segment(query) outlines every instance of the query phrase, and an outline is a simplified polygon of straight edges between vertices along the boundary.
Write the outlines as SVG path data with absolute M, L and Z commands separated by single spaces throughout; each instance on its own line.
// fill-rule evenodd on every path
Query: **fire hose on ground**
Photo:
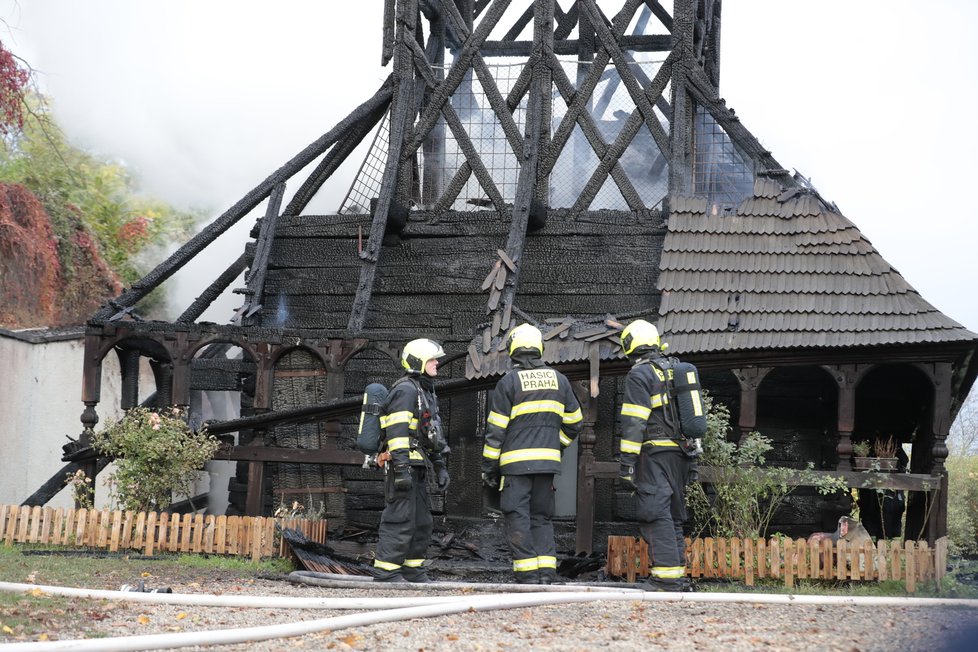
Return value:
M 64 650 L 115 652 L 254 642 L 419 618 L 433 617 L 475 611 L 479 612 L 526 607 L 596 601 L 707 602 L 819 605 L 910 606 L 952 606 L 978 609 L 978 600 L 929 598 L 730 593 L 654 593 L 631 588 L 597 587 L 566 585 L 534 586 L 531 593 L 506 592 L 491 595 L 394 598 L 293 598 L 278 596 L 229 596 L 204 594 L 142 593 L 96 590 L 0 582 L 0 591 L 31 593 L 38 591 L 51 595 L 161 604 L 270 608 L 337 609 L 373 609 L 362 613 L 305 621 L 255 627 L 91 639 L 16 643 L 3 645 L 5 651 L 27 650 L 33 652 Z M 360 581 L 300 572 L 299 581 L 313 579 L 351 588 Z M 447 583 L 462 586 L 469 590 L 481 590 L 502 585 L 464 583 Z M 424 584 L 425 590 L 442 583 Z

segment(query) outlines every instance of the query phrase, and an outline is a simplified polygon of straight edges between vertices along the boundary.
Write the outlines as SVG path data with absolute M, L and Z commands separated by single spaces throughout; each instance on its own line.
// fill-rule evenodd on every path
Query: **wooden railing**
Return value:
M 686 574 L 695 578 L 723 578 L 741 580 L 750 585 L 762 578 L 783 579 L 787 587 L 793 587 L 796 580 L 807 579 L 859 581 L 899 580 L 904 582 L 908 592 L 914 592 L 919 581 L 942 579 L 946 570 L 948 543 L 946 537 L 937 540 L 933 549 L 924 541 L 880 541 L 875 545 L 870 542 L 859 546 L 849 546 L 844 540 L 834 544 L 830 539 L 810 543 L 803 539 L 770 539 L 708 538 L 686 539 Z M 609 536 L 607 571 L 610 575 L 627 578 L 630 582 L 649 573 L 648 547 L 645 541 L 633 537 Z
M 286 544 L 275 536 L 275 525 L 299 530 L 308 540 L 326 543 L 326 520 L 284 519 L 257 517 L 122 511 L 53 508 L 36 506 L 0 505 L 0 535 L 6 544 L 24 543 L 104 549 L 111 551 L 140 550 L 146 555 L 162 552 L 201 553 L 249 557 L 256 561 L 262 558 L 287 555 Z

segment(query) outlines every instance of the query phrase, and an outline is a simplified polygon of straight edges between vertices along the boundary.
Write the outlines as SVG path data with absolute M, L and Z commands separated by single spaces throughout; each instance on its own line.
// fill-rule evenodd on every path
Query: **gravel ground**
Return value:
M 626 601 L 508 609 L 491 612 L 475 612 L 337 630 L 284 639 L 219 646 L 184 647 L 188 650 L 266 651 L 289 650 L 551 650 L 566 651 L 663 649 L 674 650 L 792 650 L 964 651 L 973 649 L 978 636 L 978 609 L 938 607 L 887 607 L 642 602 Z M 73 600 L 69 609 L 81 609 L 89 616 L 83 623 L 77 619 L 63 628 L 51 623 L 51 639 L 179 632 L 250 627 L 347 615 L 358 612 L 344 611 L 198 607 Z M 264 579 L 209 577 L 203 582 L 147 578 L 148 586 L 170 586 L 174 592 L 240 595 L 322 597 L 394 597 L 444 595 L 439 591 L 402 591 L 380 586 L 375 589 L 335 589 Z M 94 582 L 90 588 L 109 588 Z

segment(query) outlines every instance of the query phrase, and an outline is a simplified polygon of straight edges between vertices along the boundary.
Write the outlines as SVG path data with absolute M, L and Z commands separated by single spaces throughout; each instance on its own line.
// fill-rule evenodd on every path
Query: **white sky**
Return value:
M 263 0 L 0 0 L 0 39 L 39 70 L 43 86 L 53 98 L 57 119 L 75 144 L 127 162 L 147 191 L 181 207 L 202 207 L 215 217 L 371 95 L 388 73 L 380 67 L 382 0 L 335 1 Z M 978 4 L 964 0 L 824 0 L 813 2 L 767 0 L 727 1 L 722 16 L 721 95 L 782 165 L 808 176 L 823 196 L 836 203 L 922 296 L 952 318 L 978 333 L 978 304 L 975 300 L 976 209 L 966 195 L 978 178 L 978 130 L 968 117 L 978 103 L 978 41 L 971 33 L 978 22 Z M 208 255 L 178 281 L 184 285 L 188 276 L 209 281 L 241 251 L 241 243 L 254 221 L 251 216 L 219 243 L 225 253 Z M 363 156 L 358 152 L 324 189 L 325 208 L 335 210 Z M 205 316 L 224 323 L 231 315 L 226 312 Z

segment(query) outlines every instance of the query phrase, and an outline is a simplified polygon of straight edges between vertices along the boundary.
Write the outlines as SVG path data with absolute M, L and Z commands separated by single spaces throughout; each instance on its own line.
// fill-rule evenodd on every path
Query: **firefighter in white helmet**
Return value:
M 623 485 L 636 493 L 636 516 L 641 534 L 649 545 L 651 564 L 648 589 L 660 591 L 690 591 L 691 585 L 686 581 L 683 524 L 686 517 L 684 495 L 691 469 L 691 461 L 665 412 L 669 402 L 667 378 L 672 372 L 669 361 L 662 353 L 663 346 L 656 326 L 644 320 L 634 320 L 621 333 L 622 351 L 634 363 L 626 377 L 621 413 L 620 471 L 619 477 Z
M 387 455 L 385 489 L 386 505 L 382 514 L 374 565 L 379 571 L 377 581 L 431 582 L 423 566 L 433 527 L 430 498 L 427 487 L 428 467 L 432 468 L 439 490 L 447 488 L 449 481 L 446 459 L 449 450 L 441 426 L 433 380 L 437 373 L 439 360 L 445 353 L 441 345 L 432 340 L 423 338 L 409 341 L 402 351 L 401 362 L 406 374 L 395 383 L 381 409 L 381 425 L 384 430 L 385 451 Z
M 552 520 L 555 503 L 553 477 L 560 472 L 562 451 L 572 442 L 582 427 L 582 411 L 566 376 L 542 363 L 543 345 L 541 331 L 530 324 L 522 324 L 511 331 L 507 338 L 508 350 L 514 368 L 498 382 L 491 396 L 482 465 L 484 483 L 500 491 L 500 508 L 504 515 L 507 539 L 513 557 L 513 569 L 517 582 L 549 584 L 556 579 L 556 550 Z

